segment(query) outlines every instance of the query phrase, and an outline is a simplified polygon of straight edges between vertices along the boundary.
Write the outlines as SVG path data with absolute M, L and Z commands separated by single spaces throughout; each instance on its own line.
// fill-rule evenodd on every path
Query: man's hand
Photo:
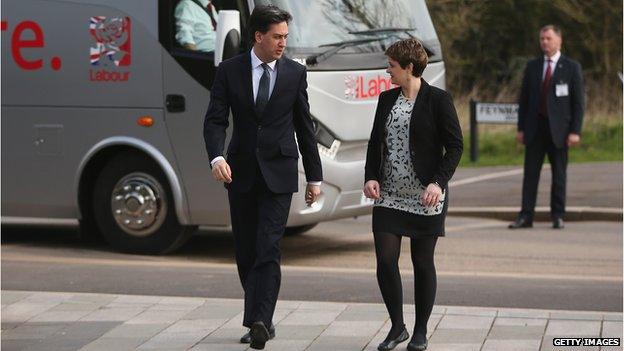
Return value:
M 228 183 L 231 183 L 232 179 L 232 176 L 230 167 L 226 161 L 224 160 L 219 160 L 213 165 L 212 169 L 212 173 L 214 177 L 217 181 Z
M 197 51 L 197 48 L 195 44 L 188 43 L 184 43 L 186 44 L 183 44 L 183 47 L 189 50 Z
M 380 189 L 379 182 L 375 180 L 368 180 L 370 181 L 366 182 L 363 190 L 364 194 L 367 198 L 374 199 L 379 199 L 380 197 Z
M 320 186 L 318 185 L 312 185 L 308 184 L 306 187 L 305 199 L 306 205 L 310 206 L 317 200 L 320 194 Z
M 520 132 L 517 132 L 516 139 L 518 143 L 523 144 L 524 144 L 524 133 L 522 131 L 518 131 Z
M 428 207 L 431 207 L 437 205 L 440 198 L 442 194 L 442 190 L 440 186 L 434 183 L 430 183 L 427 187 L 425 191 L 422 195 L 421 200 L 424 205 Z
M 567 141 L 567 145 L 570 147 L 570 146 L 574 146 L 580 143 L 580 135 L 572 133 L 568 135 Z

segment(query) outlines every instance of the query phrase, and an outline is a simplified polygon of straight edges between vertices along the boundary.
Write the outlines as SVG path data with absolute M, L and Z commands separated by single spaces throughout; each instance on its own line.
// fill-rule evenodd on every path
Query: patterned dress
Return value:
M 410 156 L 409 141 L 409 129 L 411 116 L 415 102 L 407 99 L 401 92 L 391 110 L 386 122 L 386 138 L 387 152 L 384 159 L 383 170 L 383 180 L 380 185 L 380 198 L 375 200 L 373 212 L 373 230 L 393 233 L 398 235 L 414 237 L 427 236 L 444 236 L 444 219 L 447 208 L 447 190 L 441 195 L 438 204 L 429 207 L 422 204 L 421 197 L 427 187 L 419 181 Z
M 387 135 L 387 156 L 383 165 L 384 181 L 380 191 L 381 198 L 376 200 L 374 205 L 390 208 L 426 216 L 441 214 L 445 199 L 445 194 L 442 195 L 438 204 L 432 207 L 427 207 L 421 201 L 421 197 L 427 187 L 420 182 L 412 164 L 409 147 L 409 128 L 411 115 L 414 105 L 414 101 L 409 100 L 401 93 L 391 111 L 386 123 Z

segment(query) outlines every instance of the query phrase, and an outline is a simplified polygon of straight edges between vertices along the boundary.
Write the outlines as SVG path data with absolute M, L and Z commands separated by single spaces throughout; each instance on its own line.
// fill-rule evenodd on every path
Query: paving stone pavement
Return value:
M 1 291 L 1 347 L 3 351 L 23 350 L 34 351 L 79 350 L 83 351 L 164 350 L 211 350 L 247 350 L 247 345 L 239 344 L 238 339 L 246 330 L 241 326 L 243 300 L 202 298 L 51 292 Z M 621 313 L 444 306 L 435 306 L 428 326 L 429 350 L 460 351 L 476 350 L 485 351 L 554 350 L 622 350 L 622 347 L 585 348 L 581 347 L 552 347 L 553 337 L 605 337 L 622 339 L 623 320 Z M 383 304 L 342 303 L 299 301 L 279 301 L 274 318 L 277 336 L 267 344 L 266 350 L 308 351 L 375 350 L 391 327 Z M 414 322 L 414 305 L 404 305 L 405 319 L 410 331 Z M 402 343 L 395 350 L 405 350 L 407 343 Z

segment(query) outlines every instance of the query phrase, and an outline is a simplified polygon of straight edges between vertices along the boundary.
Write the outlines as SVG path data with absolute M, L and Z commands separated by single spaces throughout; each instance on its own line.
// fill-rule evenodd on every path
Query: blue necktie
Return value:
M 256 103 L 255 105 L 258 116 L 261 116 L 267 104 L 269 99 L 270 79 L 269 67 L 265 62 L 261 65 L 264 72 L 260 79 L 258 91 L 256 99 Z

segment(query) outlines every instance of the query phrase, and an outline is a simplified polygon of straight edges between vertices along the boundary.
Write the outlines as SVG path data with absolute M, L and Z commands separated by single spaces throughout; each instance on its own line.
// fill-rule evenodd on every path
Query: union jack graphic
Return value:
M 356 96 L 357 82 L 357 78 L 353 75 L 348 75 L 344 78 L 345 86 L 345 98 L 349 100 L 355 98 Z
M 131 62 L 131 21 L 130 17 L 114 17 L 108 18 L 104 16 L 95 16 L 90 18 L 89 31 L 95 42 L 95 46 L 90 48 L 90 61 L 92 65 L 102 65 L 106 66 L 112 63 L 116 66 L 129 66 Z

